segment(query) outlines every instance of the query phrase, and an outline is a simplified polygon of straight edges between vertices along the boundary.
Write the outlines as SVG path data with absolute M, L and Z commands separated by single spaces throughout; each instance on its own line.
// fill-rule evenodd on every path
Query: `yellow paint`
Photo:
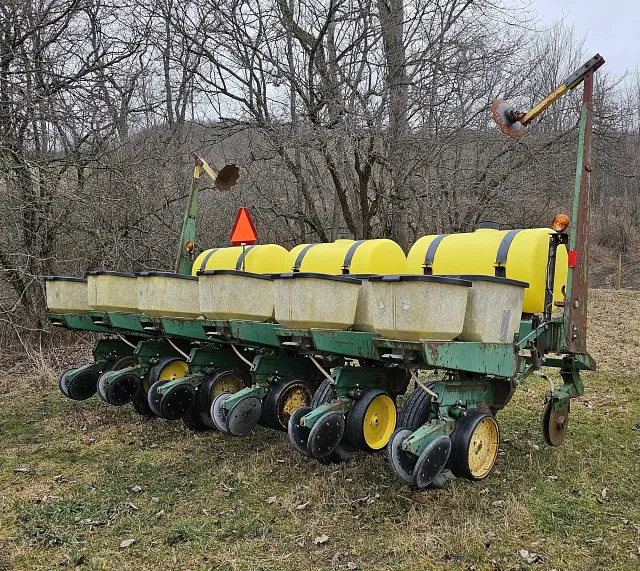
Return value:
M 567 92 L 570 87 L 564 84 L 562 84 L 524 115 L 524 116 L 520 121 L 524 126 L 537 117 L 541 113 L 555 102 L 559 98 Z
M 188 369 L 188 364 L 184 361 L 178 360 L 170 363 L 164 366 L 160 372 L 159 376 L 159 380 L 173 380 L 178 379 L 184 377 Z
M 266 274 L 290 271 L 287 267 L 286 260 L 288 252 L 281 246 L 273 244 L 255 245 L 245 256 L 245 265 L 244 269 L 248 272 Z M 242 246 L 220 248 L 208 258 L 205 270 L 226 269 L 235 270 L 243 250 Z M 201 268 L 203 261 L 211 250 L 206 250 L 197 256 L 192 267 L 192 274 L 196 275 Z
M 355 251 L 348 269 L 348 274 L 397 274 L 406 272 L 406 257 L 401 247 L 390 239 L 373 239 L 363 241 Z M 302 261 L 299 271 L 338 275 L 343 273 L 347 253 L 355 241 L 348 239 L 341 239 L 331 243 L 320 243 L 313 246 L 307 251 Z M 294 248 L 288 255 L 286 263 L 288 267 L 287 271 L 291 271 L 299 254 L 306 244 L 302 244 Z
M 472 435 L 468 453 L 468 463 L 471 474 L 475 479 L 484 479 L 491 471 L 495 463 L 499 450 L 499 432 L 497 423 L 493 417 L 485 417 L 476 427 Z
M 524 229 L 516 234 L 510 246 L 505 267 L 507 277 L 529 283 L 529 287 L 525 291 L 522 311 L 526 313 L 541 313 L 544 309 L 545 282 L 548 253 L 549 235 L 555 233 L 550 228 Z M 495 262 L 498 249 L 503 238 L 509 232 L 489 229 L 480 229 L 472 233 L 451 234 L 441 241 L 434 256 L 433 274 L 466 274 L 495 275 Z M 407 257 L 407 273 L 424 273 L 424 263 L 427 250 L 437 235 L 427 235 L 415 242 Z M 555 274 L 554 301 L 561 301 L 563 297 L 561 289 L 566 284 L 568 268 L 567 263 L 567 250 L 562 244 L 557 251 Z
M 388 442 L 396 426 L 396 408 L 392 399 L 386 395 L 380 395 L 370 402 L 364 417 L 363 430 L 365 441 L 370 448 L 377 450 L 384 448 Z
M 229 372 L 220 376 L 213 385 L 210 392 L 210 399 L 212 400 L 217 396 L 223 393 L 234 393 L 244 388 L 244 381 L 241 376 L 234 372 Z
M 309 394 L 307 388 L 302 384 L 296 384 L 291 387 L 285 392 L 284 399 L 278 411 L 278 415 L 282 424 L 284 420 L 287 422 L 292 413 L 299 408 L 309 405 Z M 282 425 L 285 426 L 286 422 Z

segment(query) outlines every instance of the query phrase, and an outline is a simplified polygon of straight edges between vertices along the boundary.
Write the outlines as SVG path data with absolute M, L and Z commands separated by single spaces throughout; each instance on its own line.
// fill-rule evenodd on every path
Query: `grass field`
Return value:
M 640 569 L 640 293 L 599 291 L 592 294 L 590 347 L 601 369 L 585 377 L 586 395 L 573 402 L 567 442 L 559 449 L 545 446 L 538 424 L 546 385 L 538 378 L 527 381 L 499 417 L 502 433 L 501 451 L 496 470 L 484 483 L 453 481 L 442 491 L 415 492 L 396 483 L 382 454 L 366 456 L 344 466 L 324 466 L 295 453 L 283 434 L 259 428 L 245 438 L 229 438 L 217 433 L 193 435 L 177 422 L 140 419 L 130 406 L 116 409 L 95 398 L 81 403 L 69 401 L 58 392 L 53 374 L 34 374 L 9 364 L 0 374 L 0 569 L 408 569 Z

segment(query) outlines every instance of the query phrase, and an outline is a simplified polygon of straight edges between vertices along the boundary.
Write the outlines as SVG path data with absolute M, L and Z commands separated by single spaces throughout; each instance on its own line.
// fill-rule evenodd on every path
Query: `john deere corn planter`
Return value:
M 86 279 L 55 277 L 47 280 L 47 301 L 54 324 L 107 335 L 95 344 L 93 363 L 62 373 L 59 386 L 65 395 L 78 401 L 97 393 L 108 403 L 119 406 L 132 401 L 139 413 L 183 420 L 192 430 L 217 430 L 240 437 L 257 425 L 286 431 L 295 450 L 324 462 L 341 461 L 359 452 L 386 451 L 391 469 L 401 482 L 417 488 L 429 487 L 450 472 L 457 477 L 480 481 L 490 475 L 498 455 L 500 436 L 496 413 L 506 406 L 520 383 L 534 372 L 550 384 L 542 414 L 542 430 L 548 445 L 562 444 L 568 427 L 570 400 L 584 392 L 579 372 L 596 368 L 586 349 L 587 262 L 593 74 L 604 62 L 598 54 L 563 82 L 553 93 L 528 113 L 517 111 L 504 101 L 493 102 L 494 117 L 503 132 L 518 138 L 527 124 L 565 92 L 584 82 L 572 221 L 565 215 L 556 216 L 551 228 L 501 230 L 493 224 L 484 224 L 473 233 L 423 236 L 406 255 L 393 241 L 340 239 L 331 244 L 303 244 L 288 252 L 278 245 L 242 246 L 204 250 L 192 264 L 200 168 L 217 177 L 198 156 L 175 272 L 146 272 L 138 275 L 109 272 L 90 273 Z M 220 188 L 230 188 L 238 177 L 235 167 L 225 167 L 218 176 Z M 562 384 L 556 387 L 539 369 L 543 366 L 559 369 Z M 412 381 L 416 388 L 398 412 L 396 402 Z M 420 380 L 420 371 L 437 371 L 428 384 Z

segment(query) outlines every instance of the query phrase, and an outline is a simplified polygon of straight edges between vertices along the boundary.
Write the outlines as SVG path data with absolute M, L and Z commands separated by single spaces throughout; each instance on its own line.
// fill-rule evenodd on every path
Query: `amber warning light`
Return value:
M 570 223 L 570 219 L 567 215 L 560 213 L 555 216 L 552 223 L 552 228 L 557 232 L 564 232 L 568 227 Z

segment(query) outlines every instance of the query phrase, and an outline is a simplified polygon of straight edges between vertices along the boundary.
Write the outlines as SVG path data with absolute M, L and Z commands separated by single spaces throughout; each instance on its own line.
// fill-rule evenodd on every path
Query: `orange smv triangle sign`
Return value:
M 242 207 L 239 210 L 230 235 L 230 241 L 233 246 L 246 245 L 254 245 L 257 239 L 257 233 L 252 219 L 247 208 Z

